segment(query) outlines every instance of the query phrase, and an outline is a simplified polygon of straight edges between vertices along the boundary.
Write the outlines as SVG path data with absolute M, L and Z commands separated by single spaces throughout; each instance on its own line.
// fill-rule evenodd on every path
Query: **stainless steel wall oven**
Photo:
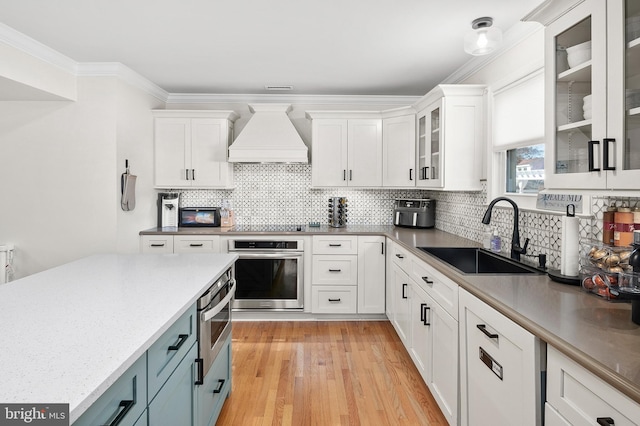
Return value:
M 234 268 L 231 267 L 197 300 L 198 328 L 198 357 L 196 361 L 198 365 L 198 371 L 196 384 L 201 385 L 227 338 L 231 333 L 231 305 L 236 289 L 234 277 Z
M 303 309 L 303 240 L 299 239 L 259 240 L 239 240 L 229 240 L 228 252 L 236 252 L 240 256 L 236 263 L 236 293 L 233 308 L 242 309 Z

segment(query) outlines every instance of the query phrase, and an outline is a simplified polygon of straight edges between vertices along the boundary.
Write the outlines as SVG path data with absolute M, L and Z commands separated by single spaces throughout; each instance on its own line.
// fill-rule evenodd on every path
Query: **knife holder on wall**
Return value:
M 338 228 L 346 226 L 347 220 L 347 199 L 344 197 L 333 197 L 329 198 L 328 211 L 328 220 L 329 226 Z

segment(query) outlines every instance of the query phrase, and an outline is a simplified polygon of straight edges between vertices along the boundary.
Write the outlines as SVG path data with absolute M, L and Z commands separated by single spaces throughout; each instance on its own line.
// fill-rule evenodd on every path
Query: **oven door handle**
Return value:
M 205 322 L 209 321 L 219 313 L 221 312 L 224 307 L 228 304 L 235 294 L 236 288 L 233 278 L 230 282 L 230 286 L 229 293 L 214 307 L 208 310 L 201 313 L 201 321 Z

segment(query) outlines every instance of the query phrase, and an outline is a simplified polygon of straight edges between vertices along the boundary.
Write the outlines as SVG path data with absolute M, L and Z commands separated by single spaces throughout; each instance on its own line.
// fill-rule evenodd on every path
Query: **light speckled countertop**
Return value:
M 0 325 L 2 345 L 0 349 L 0 401 L 4 403 L 70 403 L 70 422 L 74 421 L 161 336 L 236 259 L 237 255 L 191 254 L 113 255 L 91 256 L 0 286 Z
M 262 227 L 214 228 L 193 230 L 180 228 L 174 232 L 162 232 L 162 229 L 154 228 L 140 233 L 141 235 L 176 234 L 244 235 L 249 234 L 265 235 L 270 234 L 284 235 L 345 234 L 375 234 L 388 236 L 450 278 L 461 286 L 541 339 L 559 350 L 640 404 L 640 326 L 631 322 L 631 308 L 629 303 L 612 303 L 582 291 L 580 287 L 554 283 L 546 275 L 532 276 L 469 275 L 460 273 L 446 264 L 416 248 L 422 246 L 440 246 L 457 247 L 480 246 L 476 242 L 435 229 L 421 230 L 384 226 L 350 225 L 344 228 L 310 227 L 302 225 L 301 231 L 279 232 L 269 231 Z

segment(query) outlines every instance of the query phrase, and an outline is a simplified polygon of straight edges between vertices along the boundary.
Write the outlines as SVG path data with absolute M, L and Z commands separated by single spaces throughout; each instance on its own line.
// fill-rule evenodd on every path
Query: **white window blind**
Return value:
M 543 72 L 537 72 L 507 86 L 494 93 L 494 115 L 493 144 L 494 150 L 502 150 L 517 147 L 542 143 L 544 139 L 544 76 Z

